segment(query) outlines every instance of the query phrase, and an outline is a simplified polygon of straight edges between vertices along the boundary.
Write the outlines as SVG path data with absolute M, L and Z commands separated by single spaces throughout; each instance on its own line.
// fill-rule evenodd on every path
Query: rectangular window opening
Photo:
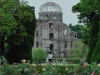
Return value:
M 70 41 L 70 44 L 72 48 L 72 42 L 74 41 Z
M 52 28 L 53 27 L 53 23 L 49 23 L 49 28 Z
M 49 37 L 51 41 L 53 38 L 53 33 L 49 33 Z
M 39 42 L 36 42 L 36 47 L 39 47 Z
M 50 50 L 53 50 L 53 44 L 50 44 Z
M 67 41 L 65 41 L 65 48 L 67 48 Z

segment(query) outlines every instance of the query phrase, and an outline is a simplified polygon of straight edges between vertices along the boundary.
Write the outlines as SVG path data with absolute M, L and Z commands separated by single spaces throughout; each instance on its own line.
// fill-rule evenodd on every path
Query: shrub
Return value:
M 92 62 L 91 64 L 84 63 L 78 64 L 74 64 L 60 65 L 40 65 L 42 64 L 35 65 L 31 65 L 31 64 L 27 62 L 28 63 L 19 63 L 21 64 L 16 63 L 12 64 L 8 64 L 7 61 L 2 62 L 4 63 L 4 65 L 0 65 L 0 75 L 100 75 L 100 64 L 97 65 L 96 62 Z M 25 59 L 24 60 L 25 62 Z
M 88 50 L 87 46 L 83 43 L 81 42 L 83 41 L 80 40 L 72 42 L 72 47 L 70 49 L 70 56 L 68 57 L 73 58 L 86 58 L 88 51 Z
M 47 54 L 45 50 L 44 50 L 40 47 L 36 48 L 32 50 L 32 55 L 33 63 L 40 63 L 46 61 Z
M 18 64 L 14 64 L 10 65 L 12 64 L 1 65 L 0 68 L 0 75 L 100 75 L 100 66 L 98 66 L 95 62 L 91 64 L 92 65 L 88 64 L 84 63 L 86 64 L 81 64 L 75 65 L 77 64 L 72 65 L 74 64 L 68 65 L 31 65 L 28 63 L 29 64 L 22 63 Z
M 62 62 L 64 60 L 66 60 L 67 63 L 78 64 L 80 63 L 81 58 L 53 58 L 53 61 L 59 60 L 57 61 Z

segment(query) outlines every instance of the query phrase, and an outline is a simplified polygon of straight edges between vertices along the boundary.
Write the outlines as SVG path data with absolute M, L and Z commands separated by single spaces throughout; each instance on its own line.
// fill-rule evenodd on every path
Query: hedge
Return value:
M 92 74 L 96 75 L 100 75 L 100 66 L 98 66 L 98 65 L 94 63 L 90 65 L 91 64 L 85 64 L 87 63 L 83 64 L 74 65 L 76 64 L 72 65 L 74 64 L 68 65 L 33 65 L 28 63 L 24 64 L 26 63 L 20 63 L 22 64 L 18 64 L 8 65 L 10 64 L 2 65 L 0 67 L 0 75 L 94 75 Z
M 79 64 L 81 62 L 81 58 L 53 58 L 53 61 L 57 61 L 62 62 L 64 59 L 66 62 L 67 63 Z

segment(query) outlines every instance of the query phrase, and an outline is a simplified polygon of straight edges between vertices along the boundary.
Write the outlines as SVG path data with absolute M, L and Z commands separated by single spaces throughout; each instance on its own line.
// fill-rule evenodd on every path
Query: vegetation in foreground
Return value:
M 0 65 L 0 75 L 100 75 L 100 64 L 97 65 L 94 61 L 91 65 L 86 63 L 76 64 L 68 63 L 70 64 L 64 65 L 60 65 L 56 64 L 48 65 L 50 64 L 46 65 L 48 64 L 42 65 L 43 64 L 34 65 L 30 64 L 27 60 L 23 59 L 21 62 L 23 63 L 18 63 L 8 64 L 5 58 L 2 62 L 2 65 Z

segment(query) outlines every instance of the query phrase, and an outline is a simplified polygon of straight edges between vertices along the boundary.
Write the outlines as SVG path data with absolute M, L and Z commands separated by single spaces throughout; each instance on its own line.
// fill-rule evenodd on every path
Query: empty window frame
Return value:
M 77 38 L 77 35 L 75 33 L 75 38 Z
M 49 23 L 49 28 L 52 28 L 53 27 L 53 23 Z
M 38 37 L 38 30 L 36 30 L 36 37 Z
M 70 41 L 70 47 L 72 47 L 72 45 L 73 41 Z
M 53 37 L 53 33 L 49 33 L 49 39 L 52 40 L 54 36 Z
M 53 48 L 53 44 L 50 44 L 50 50 L 53 50 L 54 46 Z
M 68 31 L 67 33 L 67 30 L 64 30 L 64 34 L 67 35 Z
M 67 41 L 65 41 L 65 48 L 67 48 Z
M 39 47 L 39 42 L 36 42 L 36 47 Z

